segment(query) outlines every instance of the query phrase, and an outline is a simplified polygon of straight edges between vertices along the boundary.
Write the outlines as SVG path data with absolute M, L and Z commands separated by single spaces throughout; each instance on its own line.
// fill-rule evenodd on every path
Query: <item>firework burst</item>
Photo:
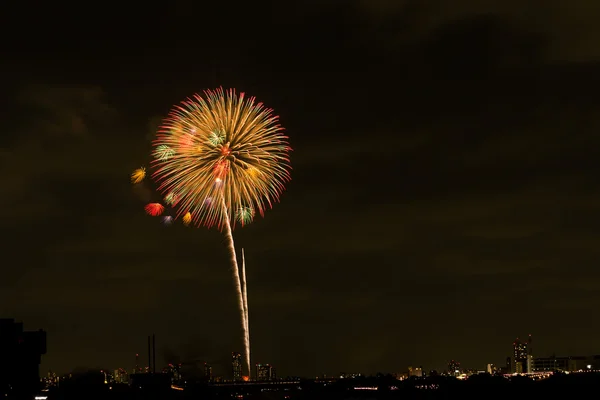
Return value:
M 239 96 L 232 90 L 219 89 L 214 91 L 205 91 L 205 97 L 198 95 L 174 107 L 160 129 L 154 144 L 153 178 L 157 181 L 160 191 L 167 195 L 172 192 L 180 193 L 178 208 L 180 215 L 191 212 L 194 225 L 217 226 L 223 228 L 227 217 L 234 228 L 236 220 L 244 225 L 253 219 L 255 211 L 263 217 L 264 210 L 271 207 L 278 200 L 286 182 L 290 179 L 290 164 L 288 154 L 291 149 L 276 116 L 253 98 L 247 98 L 242 92 Z M 225 207 L 215 206 L 209 199 L 224 198 Z M 239 210 L 252 210 L 240 218 Z
M 164 210 L 164 206 L 162 204 L 158 203 L 150 203 L 145 206 L 145 210 L 147 214 L 154 217 L 158 216 L 162 214 Z
M 191 213 L 187 212 L 183 217 L 182 220 L 183 224 L 187 226 L 191 224 L 192 218 Z
M 237 210 L 236 217 L 237 221 L 243 226 L 248 224 L 251 223 L 254 217 L 254 210 L 250 207 L 242 207 Z
M 174 155 L 174 151 L 169 146 L 165 145 L 158 145 L 154 151 L 154 157 L 159 160 L 165 161 L 172 157 Z
M 142 182 L 145 179 L 146 173 L 144 166 L 133 171 L 131 175 L 131 181 L 133 184 L 137 184 Z

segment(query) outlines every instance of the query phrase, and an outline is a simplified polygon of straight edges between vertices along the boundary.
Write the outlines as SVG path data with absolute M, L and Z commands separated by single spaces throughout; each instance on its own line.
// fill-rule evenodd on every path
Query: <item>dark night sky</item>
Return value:
M 236 245 L 246 248 L 253 362 L 271 362 L 281 375 L 337 374 L 341 371 L 403 371 L 409 364 L 442 369 L 451 357 L 472 368 L 484 368 L 487 362 L 503 363 L 515 337 L 533 333 L 536 355 L 600 354 L 600 325 L 594 316 L 599 306 L 600 200 L 598 157 L 600 142 L 600 50 L 600 2 L 546 0 L 543 8 L 521 0 L 313 1 L 295 2 L 243 2 L 211 2 L 196 8 L 180 0 L 150 9 L 40 9 L 24 4 L 1 11 L 3 125 L 0 154 L 2 254 L 0 286 L 0 315 L 23 320 L 27 329 L 47 329 L 49 349 L 41 368 L 66 372 L 77 367 L 132 367 L 134 352 L 145 353 L 145 335 L 156 332 L 159 350 L 168 359 L 203 359 L 215 364 L 216 373 L 225 373 L 231 350 L 241 350 L 238 318 L 224 237 L 215 230 L 162 227 L 145 213 L 128 180 L 132 170 L 147 163 L 153 125 L 175 103 L 205 88 L 234 87 L 256 96 L 277 111 L 291 139 L 293 179 L 276 207 L 249 227 L 235 231 Z

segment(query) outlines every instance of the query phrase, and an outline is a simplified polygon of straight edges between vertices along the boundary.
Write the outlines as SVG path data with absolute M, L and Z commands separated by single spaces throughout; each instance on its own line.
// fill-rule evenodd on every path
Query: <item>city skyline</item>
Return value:
M 254 377 L 244 375 L 242 366 L 244 361 L 240 352 L 231 352 L 231 376 L 214 376 L 212 365 L 205 362 L 183 363 L 175 364 L 169 363 L 162 367 L 156 367 L 156 338 L 154 334 L 147 337 L 147 359 L 144 367 L 139 354 L 135 354 L 135 368 L 127 368 L 74 370 L 68 373 L 58 374 L 50 370 L 45 374 L 38 372 L 42 356 L 47 354 L 46 333 L 42 328 L 36 331 L 25 331 L 23 322 L 4 317 L 0 322 L 0 347 L 4 356 L 1 367 L 0 382 L 0 390 L 11 392 L 11 387 L 18 391 L 45 390 L 80 381 L 84 376 L 102 378 L 104 385 L 120 384 L 137 388 L 153 382 L 160 382 L 177 390 L 183 390 L 194 385 L 222 385 L 280 383 L 285 385 L 302 380 L 311 381 L 333 382 L 342 379 L 382 378 L 400 381 L 412 378 L 434 378 L 440 376 L 452 377 L 462 380 L 486 373 L 490 376 L 503 376 L 507 378 L 526 375 L 535 380 L 546 379 L 557 373 L 596 373 L 600 371 L 600 355 L 573 356 L 555 355 L 548 357 L 535 356 L 532 350 L 533 340 L 531 333 L 524 342 L 517 337 L 512 343 L 513 354 L 507 358 L 504 366 L 488 363 L 485 370 L 466 368 L 456 360 L 450 360 L 445 370 L 428 370 L 420 366 L 408 366 L 404 372 L 381 372 L 369 375 L 356 371 L 349 373 L 344 372 L 331 376 L 324 375 L 313 377 L 288 376 L 283 378 L 278 377 L 272 364 L 256 363 Z M 42 385 L 36 389 L 38 382 Z
M 596 149 L 600 147 L 600 106 L 596 98 L 600 68 L 598 6 L 575 0 L 570 12 L 560 12 L 558 0 L 527 8 L 523 2 L 456 0 L 450 8 L 445 2 L 330 0 L 289 3 L 260 1 L 237 5 L 214 2 L 199 10 L 192 2 L 178 1 L 159 8 L 98 5 L 91 19 L 76 10 L 41 4 L 33 14 L 26 3 L 7 4 L 2 98 L 5 112 L 0 154 L 5 262 L 1 266 L 0 314 L 24 321 L 27 329 L 46 329 L 49 352 L 42 360 L 42 371 L 127 365 L 135 353 L 145 354 L 147 332 L 157 334 L 157 360 L 203 360 L 216 368 L 228 368 L 232 351 L 244 351 L 224 240 L 214 231 L 156 224 L 140 207 L 140 194 L 130 187 L 129 174 L 146 162 L 157 125 L 175 103 L 205 89 L 234 88 L 274 109 L 291 140 L 292 179 L 278 204 L 267 215 L 235 233 L 237 247 L 245 249 L 253 365 L 268 362 L 282 375 L 316 376 L 354 370 L 369 374 L 414 366 L 443 369 L 452 358 L 467 366 L 503 365 L 515 336 L 534 334 L 536 355 L 598 353 L 599 324 L 588 319 L 598 307 L 600 195 Z
M 287 371 L 281 376 L 288 377 L 317 378 L 324 377 L 337 378 L 345 375 L 354 376 L 373 376 L 377 374 L 390 374 L 397 375 L 405 373 L 411 377 L 411 368 L 416 368 L 420 371 L 457 376 L 462 375 L 465 371 L 512 374 L 539 372 L 541 368 L 536 366 L 536 359 L 544 371 L 551 363 L 555 368 L 567 370 L 573 369 L 575 364 L 571 365 L 567 360 L 585 359 L 591 357 L 598 357 L 598 361 L 594 361 L 594 368 L 600 368 L 600 351 L 589 351 L 577 354 L 533 353 L 532 348 L 532 334 L 528 334 L 526 341 L 521 341 L 520 337 L 516 337 L 512 343 L 505 359 L 501 360 L 492 360 L 484 365 L 461 365 L 460 358 L 450 360 L 445 364 L 423 366 L 418 361 L 406 366 L 400 366 L 392 370 L 379 370 L 369 373 L 362 371 L 355 371 L 349 374 L 347 369 L 342 368 L 338 371 L 324 373 L 314 376 L 296 374 L 292 371 Z M 202 376 L 210 380 L 215 379 L 236 382 L 246 380 L 241 368 L 241 352 L 233 351 L 227 365 L 217 364 L 218 375 L 213 372 L 214 365 L 198 359 L 176 365 L 194 369 L 203 368 Z M 150 351 L 145 357 L 141 357 L 139 353 L 135 353 L 135 362 L 130 365 L 111 366 L 132 373 L 149 373 L 153 367 L 149 363 L 156 362 L 153 357 L 154 350 Z M 252 380 L 263 380 L 260 376 L 276 377 L 275 366 L 264 361 L 254 363 Z M 167 370 L 175 364 L 165 361 L 159 363 L 158 372 Z M 111 371 L 111 368 L 97 366 L 90 370 L 102 370 Z M 73 371 L 60 371 L 58 375 L 65 375 Z M 56 371 L 48 370 L 47 373 L 56 373 Z M 85 368 L 78 371 L 85 372 Z M 484 348 L 481 354 L 485 354 Z
M 301 376 L 290 374 L 284 377 L 277 376 L 275 367 L 267 363 L 256 363 L 253 378 L 245 379 L 241 372 L 240 358 L 241 354 L 233 351 L 229 374 L 214 376 L 211 364 L 200 362 L 195 363 L 203 366 L 203 375 L 188 375 L 196 380 L 210 383 L 241 382 L 250 380 L 262 382 L 278 380 L 317 379 L 349 379 L 381 375 L 391 375 L 399 379 L 405 379 L 411 377 L 422 377 L 440 375 L 457 377 L 462 380 L 466 376 L 487 373 L 493 375 L 503 375 L 536 374 L 550 372 L 573 372 L 580 371 L 585 372 L 591 370 L 596 371 L 600 370 L 600 354 L 574 355 L 567 355 L 533 356 L 526 368 L 517 367 L 518 359 L 513 357 L 508 357 L 505 365 L 493 363 L 488 363 L 484 369 L 479 366 L 474 368 L 461 366 L 460 362 L 454 359 L 449 361 L 446 369 L 440 368 L 424 368 L 420 366 L 409 366 L 392 371 L 380 371 L 376 374 L 366 374 L 356 371 L 352 373 L 344 372 L 329 375 L 325 374 L 318 376 Z M 119 374 L 144 374 L 153 373 L 150 367 L 146 365 L 138 369 L 118 368 L 114 369 L 113 377 Z M 177 370 L 175 377 L 181 379 L 183 365 L 166 364 L 159 368 L 156 373 L 172 373 Z M 44 377 L 68 376 L 72 373 L 82 373 L 98 371 L 110 374 L 111 369 L 90 369 L 58 374 L 54 371 L 49 371 L 45 374 L 40 374 Z

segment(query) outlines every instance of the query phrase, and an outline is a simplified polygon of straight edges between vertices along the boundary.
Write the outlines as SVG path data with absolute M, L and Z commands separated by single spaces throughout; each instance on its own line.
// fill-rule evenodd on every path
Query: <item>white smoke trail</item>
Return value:
M 222 204 L 225 216 L 225 233 L 228 240 L 228 247 L 230 251 L 234 277 L 234 285 L 237 292 L 240 312 L 241 313 L 245 355 L 245 359 L 249 377 L 251 374 L 250 360 L 249 337 L 247 327 L 248 327 L 247 318 L 247 313 L 245 307 L 244 295 L 242 291 L 242 282 L 240 277 L 235 248 L 229 216 L 224 198 L 222 196 Z
M 246 350 L 247 354 L 246 355 L 248 360 L 250 360 L 250 347 L 249 324 L 249 312 L 247 294 L 247 285 L 245 263 L 245 257 L 244 250 L 242 247 L 242 279 L 241 281 L 243 293 L 243 297 L 245 316 L 245 342 Z M 250 377 L 250 371 L 249 374 Z

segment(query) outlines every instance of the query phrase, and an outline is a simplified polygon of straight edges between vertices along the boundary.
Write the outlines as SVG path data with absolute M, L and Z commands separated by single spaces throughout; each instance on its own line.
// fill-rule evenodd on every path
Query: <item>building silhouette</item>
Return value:
M 114 382 L 120 384 L 128 384 L 129 382 L 129 375 L 126 370 L 122 368 L 119 368 L 114 370 L 113 377 Z
M 532 336 L 530 333 L 528 337 L 527 351 L 526 372 L 530 373 L 533 372 L 533 353 L 532 340 Z
M 513 369 L 513 364 L 512 359 L 510 356 L 506 358 L 506 363 L 504 368 L 502 369 L 502 373 L 508 374 L 512 373 Z
M 408 376 L 411 377 L 423 377 L 423 368 L 421 367 L 415 367 L 409 366 L 408 369 Z
M 232 355 L 232 364 L 233 380 L 236 381 L 241 381 L 242 379 L 242 363 L 241 354 L 237 352 L 233 352 Z
M 526 373 L 531 372 L 531 363 L 532 359 L 531 348 L 531 343 L 532 339 L 530 334 L 527 342 L 521 342 L 518 337 L 513 344 L 513 354 L 512 373 Z
M 452 376 L 459 376 L 461 373 L 460 363 L 454 360 L 451 360 L 448 364 L 448 374 Z
M 269 364 L 256 364 L 256 379 L 259 381 L 271 381 L 275 379 L 275 372 L 273 367 Z
M 595 371 L 600 369 L 600 355 L 580 356 L 566 356 L 558 357 L 555 355 L 548 357 L 537 357 L 532 359 L 532 372 L 567 372 L 588 371 L 592 370 Z
M 35 393 L 40 390 L 41 383 L 39 369 L 42 355 L 46 353 L 46 332 L 42 330 L 34 331 L 23 331 L 23 324 L 12 319 L 0 319 L 0 397 L 31 399 Z
M 204 365 L 204 377 L 207 382 L 211 382 L 213 379 L 212 370 L 212 366 L 209 364 L 205 362 Z

